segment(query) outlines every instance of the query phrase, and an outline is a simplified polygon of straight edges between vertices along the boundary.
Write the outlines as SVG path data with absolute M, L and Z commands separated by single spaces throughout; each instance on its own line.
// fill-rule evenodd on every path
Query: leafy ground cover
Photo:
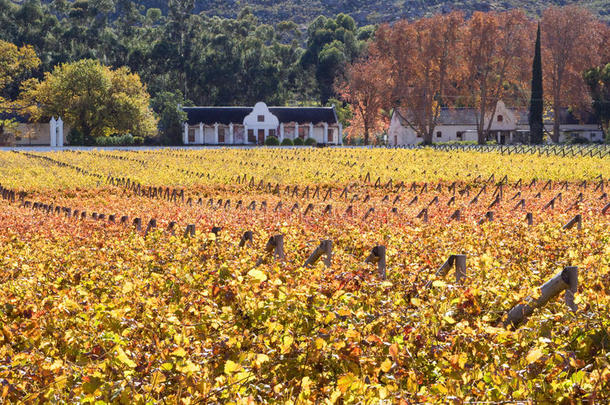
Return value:
M 0 376 L 3 399 L 10 402 L 159 403 L 262 403 L 374 403 L 380 399 L 401 403 L 525 400 L 544 402 L 605 401 L 610 391 L 609 353 L 610 211 L 606 210 L 610 160 L 432 151 L 336 149 L 318 150 L 220 150 L 208 151 L 0 153 L 0 182 L 5 189 L 0 212 L 0 340 Z M 560 296 L 538 310 L 519 328 L 503 327 L 509 309 L 539 292 L 539 287 L 566 266 L 579 266 L 578 311 L 571 311 Z M 452 274 L 437 276 L 436 271 L 451 254 L 467 254 L 467 278 L 458 284 Z M 333 256 L 329 267 L 322 260 L 308 268 L 303 264 L 322 239 L 333 240 Z M 387 279 L 380 278 L 376 266 L 364 263 L 373 246 L 386 246 Z M 283 234 L 285 258 L 279 259 L 264 251 L 270 236 Z M 578 214 L 583 227 L 562 228 Z M 252 242 L 239 246 L 244 231 L 253 231 Z M 189 223 L 197 229 L 191 237 L 183 234 Z M 141 231 L 134 226 L 135 217 L 141 219 Z M 527 224 L 526 213 L 532 213 L 533 224 Z

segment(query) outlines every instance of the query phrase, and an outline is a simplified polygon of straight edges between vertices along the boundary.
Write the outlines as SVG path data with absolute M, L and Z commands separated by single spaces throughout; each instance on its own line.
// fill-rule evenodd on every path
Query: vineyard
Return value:
M 610 401 L 610 382 L 610 160 L 604 152 L 575 154 L 438 149 L 258 149 L 26 152 L 0 152 L 0 299 L 0 394 L 4 402 L 163 403 L 390 403 L 451 403 L 522 401 L 557 403 Z

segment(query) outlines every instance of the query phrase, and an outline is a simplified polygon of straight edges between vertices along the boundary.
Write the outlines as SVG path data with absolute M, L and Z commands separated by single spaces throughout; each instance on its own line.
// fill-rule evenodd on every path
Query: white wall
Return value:
M 243 124 L 249 128 L 258 129 L 275 129 L 279 128 L 279 121 L 277 117 L 270 112 L 266 104 L 262 102 L 258 102 L 254 107 L 251 113 L 244 118 Z M 258 116 L 263 116 L 264 120 L 262 121 L 258 121 Z
M 476 132 L 471 132 L 477 128 L 475 126 L 456 125 L 454 126 L 440 126 L 436 127 L 433 133 L 432 141 L 436 143 L 439 142 L 443 142 L 458 141 L 457 132 L 463 132 L 463 141 L 477 141 L 477 136 Z M 423 138 L 417 137 L 415 132 L 412 128 L 402 126 L 396 116 L 394 116 L 391 121 L 390 127 L 388 133 L 388 143 L 393 146 L 400 145 L 411 145 L 418 144 L 423 142 Z M 436 136 L 439 130 L 441 133 L 441 137 Z

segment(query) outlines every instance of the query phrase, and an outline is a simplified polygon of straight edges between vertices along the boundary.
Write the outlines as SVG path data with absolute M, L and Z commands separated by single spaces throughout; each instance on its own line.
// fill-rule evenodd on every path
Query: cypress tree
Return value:
M 534 144 L 538 144 L 542 143 L 543 137 L 543 83 L 542 70 L 541 47 L 541 38 L 540 24 L 538 24 L 537 37 L 535 47 L 535 53 L 533 61 L 532 74 L 531 95 L 529 116 L 530 136 L 530 143 Z

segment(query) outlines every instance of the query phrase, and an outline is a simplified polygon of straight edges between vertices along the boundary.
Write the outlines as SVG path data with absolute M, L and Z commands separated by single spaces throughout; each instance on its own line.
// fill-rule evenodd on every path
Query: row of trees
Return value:
M 31 46 L 18 47 L 8 42 L 0 40 L 0 111 L 3 113 L 0 120 L 0 142 L 4 143 L 9 132 L 15 129 L 17 116 L 28 117 L 34 121 L 60 116 L 72 127 L 71 144 L 92 143 L 95 137 L 123 134 L 130 134 L 140 138 L 156 136 L 157 130 L 157 120 L 150 107 L 150 97 L 138 75 L 129 71 L 125 66 L 114 70 L 96 60 L 86 59 L 71 63 L 57 65 L 52 72 L 46 72 L 42 81 L 31 77 L 31 73 L 42 63 Z
M 525 106 L 530 100 L 530 88 L 536 31 L 536 22 L 530 19 L 520 9 L 504 12 L 476 12 L 468 19 L 458 12 L 410 21 L 400 21 L 393 25 L 386 24 L 379 27 L 364 56 L 348 67 L 345 79 L 339 82 L 337 87 L 343 98 L 352 105 L 355 114 L 351 130 L 361 130 L 367 143 L 372 132 L 382 130 L 390 111 L 395 111 L 427 143 L 431 143 L 434 129 L 437 125 L 442 107 L 472 107 L 476 109 L 476 124 L 479 142 L 484 144 L 498 100 L 506 100 L 511 106 Z M 554 113 L 553 141 L 559 141 L 559 112 L 562 107 L 573 106 L 580 111 L 591 107 L 591 94 L 584 78 L 589 77 L 589 87 L 598 82 L 604 71 L 586 76 L 584 72 L 610 62 L 610 28 L 598 20 L 588 10 L 575 6 L 551 7 L 544 11 L 540 20 L 541 38 L 541 57 L 546 101 Z M 603 89 L 597 89 L 598 99 L 603 99 Z
M 336 77 L 342 75 L 345 65 L 355 60 L 374 31 L 373 27 L 359 27 L 351 17 L 341 14 L 334 18 L 319 17 L 304 30 L 288 20 L 272 26 L 260 23 L 246 7 L 234 20 L 194 13 L 194 0 L 168 0 L 166 14 L 155 8 L 143 9 L 132 0 L 58 0 L 42 3 L 38 0 L 27 0 L 18 3 L 8 0 L 0 0 L 0 38 L 19 47 L 29 45 L 39 57 L 40 64 L 31 70 L 32 77 L 41 79 L 57 65 L 88 59 L 100 61 L 104 65 L 119 68 L 125 67 L 138 74 L 151 96 L 152 105 L 159 116 L 166 143 L 179 143 L 181 139 L 175 125 L 181 116 L 175 112 L 177 105 L 251 105 L 260 100 L 279 105 L 290 103 L 328 103 L 337 97 L 333 85 Z M 20 82 L 16 81 L 12 88 L 17 92 Z

